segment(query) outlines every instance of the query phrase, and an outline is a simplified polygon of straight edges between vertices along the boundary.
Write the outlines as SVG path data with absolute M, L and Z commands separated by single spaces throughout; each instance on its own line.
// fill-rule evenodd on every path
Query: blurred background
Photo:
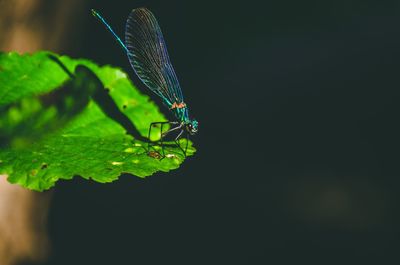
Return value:
M 132 8 L 145 6 L 155 14 L 163 31 L 170 55 L 192 115 L 200 122 L 200 133 L 193 139 L 198 151 L 177 170 L 169 173 L 159 173 L 144 180 L 128 175 L 111 184 L 100 184 L 76 178 L 72 181 L 58 183 L 52 191 L 39 195 L 32 193 L 31 217 L 23 219 L 33 231 L 43 235 L 39 244 L 32 243 L 33 254 L 19 257 L 20 264 L 276 264 L 386 264 L 399 262 L 399 144 L 400 82 L 398 73 L 400 62 L 400 1 L 341 0 L 331 1 L 258 1 L 212 0 L 194 1 L 95 1 L 1 0 L 0 5 L 1 49 L 25 51 L 48 49 L 75 57 L 85 57 L 97 62 L 121 67 L 129 73 L 133 81 L 145 93 L 149 93 L 134 74 L 124 53 L 113 38 L 90 13 L 91 8 L 98 10 L 122 37 L 126 19 Z M 7 203 L 10 212 L 14 212 L 21 195 Z M 12 235 L 20 228 L 7 229 L 7 224 L 5 230 Z M 31 225 L 34 218 L 38 219 L 37 225 Z M 42 208 L 33 212 L 32 207 Z

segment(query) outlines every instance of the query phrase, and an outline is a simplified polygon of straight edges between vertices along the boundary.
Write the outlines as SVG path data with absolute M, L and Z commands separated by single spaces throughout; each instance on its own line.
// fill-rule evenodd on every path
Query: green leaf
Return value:
M 154 145 L 149 153 L 145 140 L 151 122 L 166 120 L 153 102 L 134 87 L 124 72 L 117 68 L 109 66 L 101 67 L 87 60 L 75 59 L 46 52 L 20 55 L 16 53 L 0 54 L 0 174 L 8 175 L 8 181 L 33 190 L 42 191 L 50 188 L 60 179 L 68 180 L 78 176 L 104 183 L 114 181 L 124 172 L 140 177 L 146 177 L 158 171 L 167 171 L 178 168 L 185 158 L 181 149 L 170 142 L 164 149 L 166 156 L 160 160 L 161 146 Z M 180 142 L 182 149 L 188 143 L 187 156 L 193 155 L 195 151 L 191 143 L 182 138 Z M 153 128 L 151 139 L 160 139 L 160 128 Z

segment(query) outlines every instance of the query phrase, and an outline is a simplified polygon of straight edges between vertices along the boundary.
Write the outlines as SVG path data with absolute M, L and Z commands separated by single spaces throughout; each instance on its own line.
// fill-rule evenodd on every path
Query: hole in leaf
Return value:
M 155 151 L 149 151 L 148 154 L 148 156 L 153 157 L 151 158 L 159 159 L 161 158 L 161 154 L 159 152 Z

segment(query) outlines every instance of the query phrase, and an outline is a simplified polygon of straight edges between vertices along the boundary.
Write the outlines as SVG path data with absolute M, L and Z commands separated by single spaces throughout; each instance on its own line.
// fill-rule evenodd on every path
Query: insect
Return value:
M 134 71 L 139 78 L 150 90 L 161 98 L 164 104 L 174 115 L 175 121 L 154 122 L 150 124 L 148 135 L 149 141 L 151 132 L 153 126 L 160 125 L 161 135 L 160 140 L 162 148 L 162 156 L 165 157 L 163 145 L 163 138 L 168 134 L 174 131 L 179 132 L 175 138 L 175 143 L 184 152 L 185 157 L 188 145 L 189 135 L 195 135 L 198 131 L 198 122 L 194 119 L 190 119 L 188 108 L 184 100 L 183 95 L 177 77 L 170 61 L 163 35 L 155 17 L 147 8 L 138 8 L 132 10 L 127 19 L 125 31 L 125 43 L 121 40 L 111 27 L 99 13 L 92 9 L 92 14 L 102 22 L 105 27 L 110 31 L 117 41 L 126 52 L 131 65 Z M 185 132 L 186 134 L 186 146 L 184 150 L 180 145 L 179 140 Z M 167 124 L 173 125 L 168 131 L 163 132 L 163 126 Z

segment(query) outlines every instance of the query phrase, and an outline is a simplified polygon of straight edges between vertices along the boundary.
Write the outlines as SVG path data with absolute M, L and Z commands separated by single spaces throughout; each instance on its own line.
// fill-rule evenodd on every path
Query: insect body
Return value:
M 149 89 L 157 95 L 162 98 L 163 103 L 172 111 L 177 121 L 165 122 L 155 122 L 150 125 L 149 132 L 150 139 L 151 129 L 153 125 L 157 124 L 161 125 L 161 144 L 164 137 L 169 133 L 173 131 L 178 131 L 175 141 L 186 156 L 187 145 L 188 141 L 186 141 L 186 146 L 184 151 L 177 142 L 185 131 L 188 140 L 189 135 L 193 135 L 197 133 L 198 129 L 198 122 L 190 118 L 188 108 L 184 100 L 180 86 L 174 70 L 170 61 L 166 46 L 161 30 L 157 21 L 153 14 L 147 8 L 133 9 L 127 19 L 125 33 L 125 42 L 123 42 L 99 13 L 92 9 L 92 14 L 102 22 L 105 26 L 113 35 L 128 55 L 129 60 L 132 67 L 139 78 Z M 163 133 L 162 130 L 164 124 L 168 124 L 176 126 Z

